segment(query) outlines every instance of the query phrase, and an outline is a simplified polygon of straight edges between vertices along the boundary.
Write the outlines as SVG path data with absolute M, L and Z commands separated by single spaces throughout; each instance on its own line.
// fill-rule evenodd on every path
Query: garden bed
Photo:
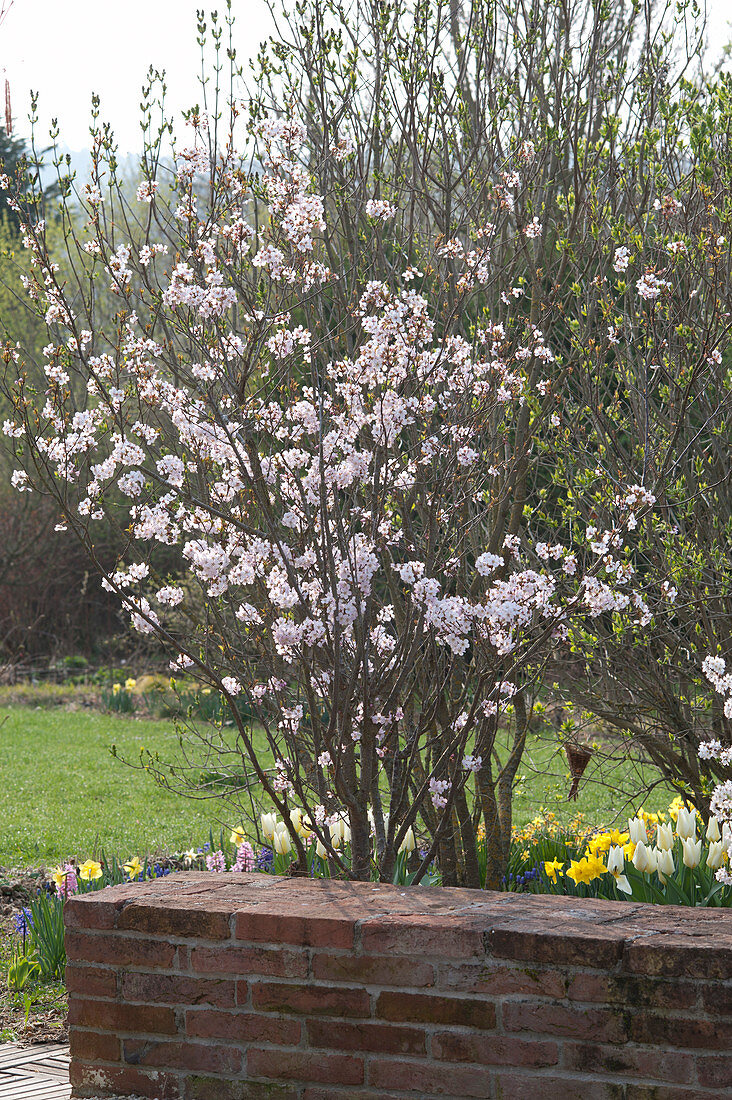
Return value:
M 545 1097 L 699 1100 L 727 1095 L 732 1077 L 732 1011 L 728 981 L 732 966 L 732 913 L 617 903 L 602 900 L 283 879 L 271 875 L 193 873 L 82 894 L 66 902 L 72 1079 L 78 1098 L 141 1094 L 146 1097 L 232 1100 L 269 1096 L 330 1100 L 340 1097 L 526 1097 L 539 1087 Z

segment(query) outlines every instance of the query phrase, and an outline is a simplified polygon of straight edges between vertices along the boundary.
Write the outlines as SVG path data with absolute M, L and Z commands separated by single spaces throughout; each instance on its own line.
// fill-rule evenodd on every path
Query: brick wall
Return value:
M 77 1098 L 136 1094 L 168 1100 L 386 1100 L 445 1097 L 535 1100 L 684 1100 L 732 1097 L 732 912 L 659 907 L 553 897 L 279 879 L 264 875 L 186 873 L 143 884 L 124 885 L 69 900 L 66 906 L 72 1080 Z

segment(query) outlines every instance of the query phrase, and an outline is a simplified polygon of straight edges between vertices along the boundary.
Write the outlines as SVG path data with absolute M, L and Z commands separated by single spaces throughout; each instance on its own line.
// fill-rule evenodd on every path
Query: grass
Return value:
M 113 743 L 122 755 L 138 760 L 141 746 L 169 758 L 177 749 L 177 737 L 173 721 L 142 720 L 99 713 L 17 707 L 2 710 L 0 717 L 8 716 L 0 728 L 0 822 L 0 866 L 50 864 L 75 855 L 83 859 L 102 848 L 125 857 L 183 850 L 206 839 L 212 826 L 219 832 L 212 802 L 183 799 L 157 786 L 148 774 L 132 769 L 109 753 Z
M 207 839 L 211 828 L 217 836 L 221 825 L 215 801 L 184 799 L 157 786 L 149 774 L 131 769 L 109 753 L 113 743 L 121 755 L 137 761 L 141 746 L 169 760 L 179 748 L 174 722 L 104 714 L 92 711 L 2 706 L 0 712 L 0 760 L 0 865 L 39 866 L 77 855 L 82 860 L 103 849 L 125 858 L 184 850 Z M 579 811 L 589 825 L 610 825 L 641 804 L 640 792 L 652 788 L 659 778 L 651 767 L 598 752 L 586 771 L 577 803 L 566 801 L 570 782 L 566 761 L 554 735 L 546 731 L 532 736 L 521 766 L 514 804 L 516 825 L 524 824 L 543 809 L 555 814 L 560 822 L 569 822 Z M 662 786 L 645 799 L 647 809 L 665 808 L 675 792 Z

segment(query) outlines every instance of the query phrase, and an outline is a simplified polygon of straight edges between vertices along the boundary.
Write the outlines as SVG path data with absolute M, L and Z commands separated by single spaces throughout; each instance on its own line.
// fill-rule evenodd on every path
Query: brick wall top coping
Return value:
M 649 905 L 559 896 L 504 893 L 446 888 L 283 878 L 264 874 L 185 872 L 146 882 L 124 884 L 69 898 L 64 907 L 67 930 L 115 931 L 174 939 L 238 940 L 411 955 L 421 952 L 456 958 L 490 956 L 521 961 L 619 969 L 644 975 L 698 977 L 727 980 L 732 974 L 732 910 Z

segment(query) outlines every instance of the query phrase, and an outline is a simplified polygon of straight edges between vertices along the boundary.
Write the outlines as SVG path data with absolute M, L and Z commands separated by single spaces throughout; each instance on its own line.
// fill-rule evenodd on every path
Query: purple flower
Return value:
M 32 914 L 30 908 L 24 907 L 21 912 L 13 916 L 13 921 L 16 933 L 20 936 L 26 936 L 34 926 Z
M 237 849 L 237 855 L 235 863 L 232 867 L 232 871 L 245 872 L 251 872 L 255 870 L 256 863 L 254 851 L 253 847 L 248 841 L 244 841 Z
M 226 871 L 226 864 L 225 857 L 222 851 L 218 850 L 210 855 L 206 855 L 206 864 L 208 871 L 216 873 L 221 873 Z

